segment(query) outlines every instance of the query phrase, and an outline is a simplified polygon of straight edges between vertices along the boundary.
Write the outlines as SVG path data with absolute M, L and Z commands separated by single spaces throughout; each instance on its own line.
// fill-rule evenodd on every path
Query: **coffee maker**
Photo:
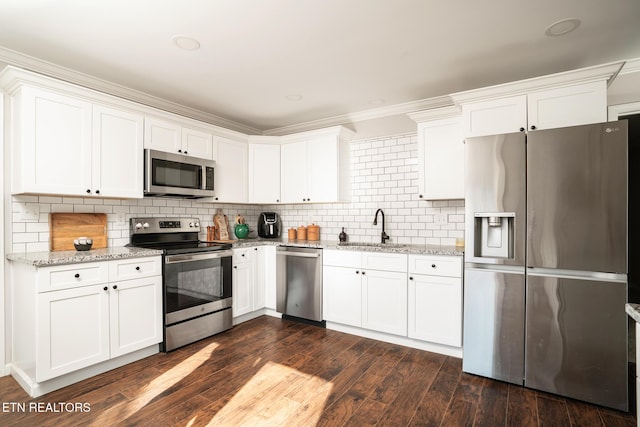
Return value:
M 281 223 L 280 219 L 278 214 L 274 212 L 263 212 L 259 214 L 258 220 L 258 224 L 257 228 L 259 237 L 266 238 L 276 238 L 280 237 Z

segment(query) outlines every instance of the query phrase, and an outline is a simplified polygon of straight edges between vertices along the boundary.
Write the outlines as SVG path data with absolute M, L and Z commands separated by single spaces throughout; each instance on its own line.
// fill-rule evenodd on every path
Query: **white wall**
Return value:
M 129 238 L 128 223 L 116 223 L 116 214 L 124 213 L 127 218 L 139 216 L 192 216 L 200 218 L 202 226 L 212 225 L 216 208 L 222 208 L 232 224 L 236 214 L 243 215 L 254 232 L 259 213 L 263 211 L 274 211 L 281 214 L 284 237 L 288 228 L 313 223 L 320 225 L 321 239 L 337 241 L 341 228 L 345 227 L 350 241 L 374 242 L 379 240 L 381 225 L 373 226 L 372 222 L 377 208 L 382 208 L 385 214 L 387 234 L 391 237 L 391 242 L 420 244 L 453 245 L 456 237 L 464 237 L 464 204 L 462 200 L 430 202 L 417 199 L 417 137 L 415 133 L 388 137 L 351 141 L 352 199 L 350 203 L 328 204 L 273 205 L 215 205 L 189 200 L 158 198 L 148 198 L 136 200 L 105 199 L 89 197 L 29 196 L 12 196 L 11 252 L 44 251 L 49 250 L 49 237 L 48 214 L 52 212 L 98 212 L 107 214 L 109 246 L 121 246 L 127 244 Z M 26 205 L 36 205 L 40 213 L 37 220 L 25 220 L 21 213 Z M 445 220 L 441 225 L 435 222 L 439 219 Z M 200 238 L 206 238 L 204 231 Z

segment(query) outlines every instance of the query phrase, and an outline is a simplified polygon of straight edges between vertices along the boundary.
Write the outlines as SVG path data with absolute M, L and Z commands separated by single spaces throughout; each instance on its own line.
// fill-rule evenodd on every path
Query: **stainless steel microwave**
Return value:
M 215 161 L 178 154 L 169 153 L 150 149 L 144 149 L 144 196 L 164 196 L 190 198 L 214 197 L 214 175 Z

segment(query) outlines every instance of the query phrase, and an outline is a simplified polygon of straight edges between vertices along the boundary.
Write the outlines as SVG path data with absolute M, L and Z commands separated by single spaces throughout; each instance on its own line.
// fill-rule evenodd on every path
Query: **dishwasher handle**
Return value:
M 298 257 L 311 258 L 317 258 L 321 255 L 318 253 L 311 253 L 297 252 L 283 251 L 279 251 L 278 250 L 277 255 L 290 256 Z

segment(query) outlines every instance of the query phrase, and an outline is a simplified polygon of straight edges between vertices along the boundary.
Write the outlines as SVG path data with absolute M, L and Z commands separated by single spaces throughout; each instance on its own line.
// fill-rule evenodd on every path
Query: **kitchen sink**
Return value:
M 410 245 L 405 244 L 385 243 L 359 242 L 342 242 L 337 245 L 343 247 L 353 247 L 358 248 L 356 247 L 375 248 L 404 248 Z

